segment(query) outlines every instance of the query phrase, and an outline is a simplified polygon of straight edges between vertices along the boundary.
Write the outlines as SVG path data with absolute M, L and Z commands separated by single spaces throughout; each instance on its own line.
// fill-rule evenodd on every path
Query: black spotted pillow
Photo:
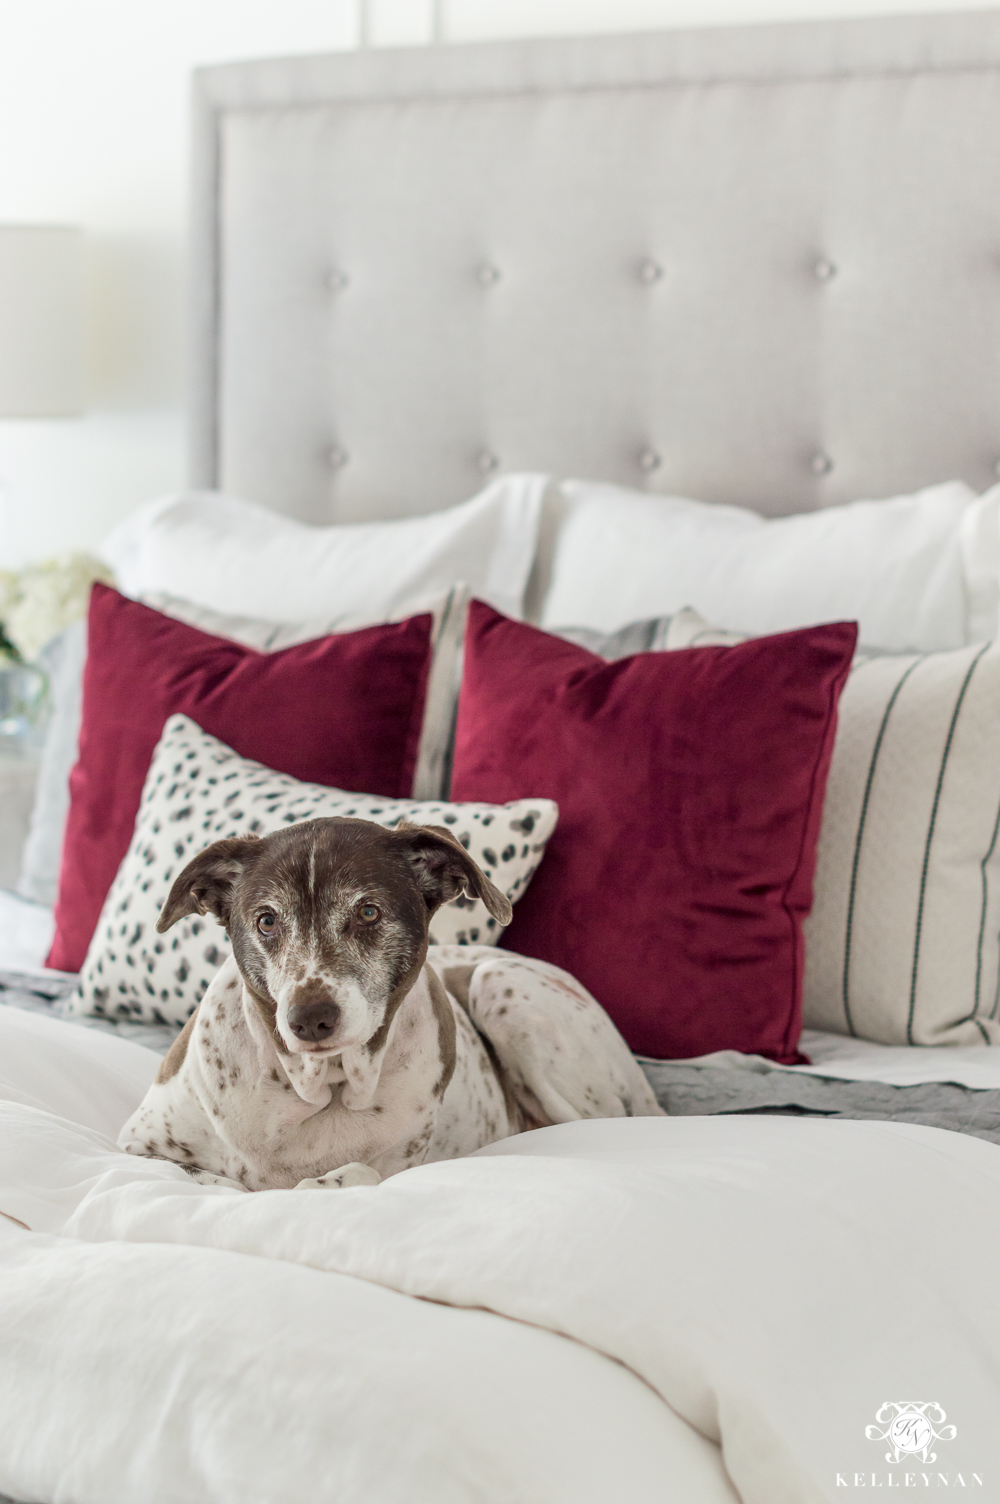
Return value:
M 181 714 L 168 719 L 147 775 L 133 838 L 102 911 L 71 1007 L 71 1012 L 172 1024 L 185 1022 L 231 949 L 224 931 L 211 917 L 190 916 L 161 937 L 155 930 L 156 920 L 176 875 L 189 860 L 212 841 L 250 831 L 263 835 L 295 822 L 337 815 L 358 817 L 391 827 L 400 820 L 449 827 L 491 880 L 514 902 L 523 894 L 559 818 L 556 803 L 546 799 L 524 799 L 504 805 L 389 800 L 301 782 L 243 758 Z M 479 901 L 462 897 L 440 908 L 431 924 L 431 938 L 439 944 L 496 943 L 502 930 Z

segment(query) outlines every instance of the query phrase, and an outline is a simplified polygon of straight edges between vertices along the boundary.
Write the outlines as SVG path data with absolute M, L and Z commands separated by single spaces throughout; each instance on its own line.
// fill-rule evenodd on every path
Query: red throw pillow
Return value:
M 71 805 L 64 838 L 54 941 L 46 964 L 67 971 L 80 970 L 106 896 L 128 847 L 153 751 L 169 715 L 181 712 L 243 756 L 304 781 L 390 797 L 409 797 L 419 741 L 430 656 L 432 618 L 428 615 L 319 639 L 268 655 L 210 635 L 124 597 L 104 585 L 94 585 L 90 605 L 79 756 L 70 778 Z
M 503 938 L 509 949 L 558 964 L 581 980 L 603 1004 L 634 1051 L 660 1058 L 681 1058 L 729 1048 L 794 1063 L 801 1026 L 802 922 L 811 904 L 815 854 L 839 697 L 856 643 L 856 624 L 837 623 L 722 647 L 640 654 L 613 663 L 474 602 L 469 611 L 451 798 L 503 802 L 527 795 L 556 799 L 561 816 L 542 863 Z

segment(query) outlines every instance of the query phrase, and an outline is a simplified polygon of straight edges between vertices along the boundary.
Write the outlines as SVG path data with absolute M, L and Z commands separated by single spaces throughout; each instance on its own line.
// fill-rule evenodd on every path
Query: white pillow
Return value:
M 510 616 L 519 617 L 534 558 L 546 478 L 541 475 L 513 475 L 499 478 L 468 502 L 427 516 L 359 524 L 310 526 L 255 504 L 216 492 L 186 492 L 144 505 L 117 528 L 101 547 L 101 555 L 114 570 L 120 590 L 135 597 L 157 591 L 233 617 L 246 616 L 278 622 L 337 619 L 338 630 L 413 614 L 463 580 L 474 594 Z
M 956 650 L 920 655 L 858 653 L 842 693 L 818 847 L 812 911 L 805 923 L 804 1026 L 892 1045 L 1000 1044 L 1000 644 L 982 643 Z M 731 644 L 740 638 L 712 628 L 688 609 L 667 620 L 645 625 L 657 644 L 670 649 Z
M 958 647 L 997 634 L 1000 616 L 1000 485 L 979 498 L 961 482 L 942 484 L 908 497 L 856 503 L 769 521 L 745 509 L 635 492 L 593 482 L 563 482 L 565 511 L 555 540 L 551 579 L 542 610 L 542 627 L 576 626 L 611 631 L 639 619 L 665 615 L 690 605 L 719 625 L 758 636 L 834 619 L 858 619 L 862 643 L 889 649 L 931 651 Z
M 190 915 L 162 937 L 155 933 L 156 920 L 176 875 L 191 858 L 215 840 L 251 832 L 263 835 L 307 819 L 347 815 L 390 827 L 403 819 L 422 825 L 448 827 L 491 880 L 514 902 L 523 895 L 558 819 L 558 807 L 549 799 L 524 799 L 504 805 L 394 801 L 301 782 L 244 759 L 180 714 L 168 719 L 148 772 L 132 841 L 104 905 L 69 1011 L 166 1023 L 184 1023 L 231 949 L 225 934 L 213 919 Z M 478 900 L 461 897 L 437 910 L 431 924 L 431 940 L 443 944 L 497 943 L 503 931 Z

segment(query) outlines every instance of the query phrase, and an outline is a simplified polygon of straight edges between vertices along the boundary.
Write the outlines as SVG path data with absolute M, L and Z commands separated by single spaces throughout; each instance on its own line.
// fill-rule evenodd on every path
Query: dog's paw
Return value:
M 245 1193 L 248 1188 L 244 1185 L 233 1179 L 189 1165 L 180 1166 L 186 1171 L 192 1180 L 203 1185 L 218 1186 L 236 1189 Z
M 381 1181 L 381 1176 L 369 1166 L 359 1162 L 352 1162 L 335 1171 L 329 1172 L 321 1177 L 305 1179 L 298 1183 L 294 1189 L 323 1189 L 378 1185 Z

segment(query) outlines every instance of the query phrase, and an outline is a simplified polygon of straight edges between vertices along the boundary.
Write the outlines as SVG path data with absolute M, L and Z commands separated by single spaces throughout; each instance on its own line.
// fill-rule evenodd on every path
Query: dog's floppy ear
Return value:
M 210 912 L 224 925 L 228 923 L 234 884 L 245 870 L 251 853 L 260 839 L 256 836 L 248 836 L 219 840 L 208 847 L 188 863 L 176 879 L 156 924 L 156 930 L 162 934 L 180 919 L 193 913 L 205 914 Z
M 482 901 L 492 917 L 506 927 L 512 918 L 512 907 L 506 896 L 489 881 L 473 859 L 451 833 L 443 827 L 415 825 L 404 823 L 397 827 L 397 833 L 405 843 L 408 857 L 418 885 L 430 910 L 434 911 L 463 892 Z

